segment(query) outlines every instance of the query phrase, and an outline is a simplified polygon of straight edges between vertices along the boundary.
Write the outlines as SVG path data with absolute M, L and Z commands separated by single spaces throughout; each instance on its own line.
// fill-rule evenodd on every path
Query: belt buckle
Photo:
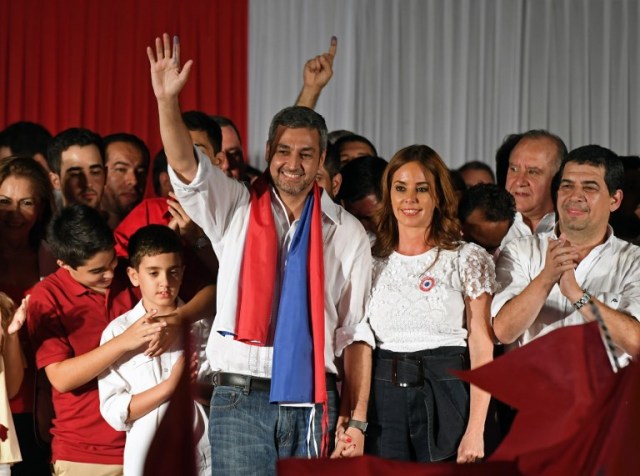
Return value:
M 423 368 L 422 359 L 417 360 L 418 374 L 421 376 L 421 379 L 414 382 L 398 382 L 397 376 L 397 372 L 398 358 L 392 358 L 392 370 L 391 381 L 393 385 L 403 388 L 413 387 L 417 387 L 422 386 L 422 379 L 424 379 L 424 375 Z

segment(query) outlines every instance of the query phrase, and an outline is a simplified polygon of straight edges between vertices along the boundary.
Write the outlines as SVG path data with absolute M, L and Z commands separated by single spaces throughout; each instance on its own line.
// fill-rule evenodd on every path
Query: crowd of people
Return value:
M 508 136 L 496 151 L 495 168 L 475 159 L 454 171 L 427 145 L 408 145 L 385 161 L 370 139 L 346 130 L 329 132 L 323 117 L 314 110 L 317 99 L 332 76 L 337 40 L 333 37 L 329 50 L 305 63 L 302 89 L 295 104 L 276 113 L 269 129 L 264 173 L 246 164 L 240 134 L 231 119 L 198 111 L 181 112 L 178 99 L 194 68 L 191 60 L 181 64 L 179 41 L 164 34 L 147 51 L 163 146 L 153 160 L 143 140 L 126 132 L 103 136 L 83 127 L 67 129 L 52 137 L 44 127 L 30 122 L 13 123 L 0 133 L 0 411 L 0 474 L 143 475 L 147 453 L 173 393 L 190 379 L 193 390 L 193 419 L 174 431 L 194 433 L 193 452 L 199 474 L 274 474 L 277 459 L 291 457 L 349 457 L 367 454 L 398 460 L 465 463 L 483 460 L 508 429 L 509 408 L 496 409 L 488 393 L 462 382 L 449 371 L 480 367 L 499 355 L 561 327 L 604 319 L 621 366 L 640 354 L 640 200 L 637 190 L 638 157 L 622 157 L 596 144 L 568 150 L 561 138 L 545 130 L 533 130 Z M 153 187 L 155 198 L 144 198 L 146 186 Z

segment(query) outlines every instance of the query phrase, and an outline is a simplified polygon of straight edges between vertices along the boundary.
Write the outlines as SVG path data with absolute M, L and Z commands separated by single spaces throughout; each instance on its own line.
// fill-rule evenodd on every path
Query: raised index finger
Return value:
M 337 51 L 337 38 L 336 36 L 332 36 L 331 39 L 330 47 L 328 51 L 328 53 L 332 58 L 336 56 L 335 55 Z

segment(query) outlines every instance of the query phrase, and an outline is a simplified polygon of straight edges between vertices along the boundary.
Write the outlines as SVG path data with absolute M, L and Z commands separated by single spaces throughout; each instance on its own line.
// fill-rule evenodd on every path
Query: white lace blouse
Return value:
M 435 248 L 416 256 L 407 256 L 394 252 L 388 258 L 374 260 L 371 295 L 367 315 L 371 327 L 375 334 L 377 347 L 397 352 L 410 352 L 447 346 L 466 346 L 467 335 L 465 313 L 465 297 L 476 298 L 484 293 L 494 294 L 496 288 L 494 263 L 490 255 L 482 248 L 473 244 L 462 243 L 457 249 L 449 251 Z

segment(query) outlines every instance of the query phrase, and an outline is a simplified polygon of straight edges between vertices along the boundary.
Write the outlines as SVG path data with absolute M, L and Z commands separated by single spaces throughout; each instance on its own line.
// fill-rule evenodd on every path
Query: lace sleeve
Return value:
M 459 262 L 460 272 L 465 297 L 476 298 L 483 293 L 494 294 L 496 290 L 495 267 L 492 257 L 482 248 L 474 244 L 464 244 L 461 248 L 459 254 L 460 258 Z

